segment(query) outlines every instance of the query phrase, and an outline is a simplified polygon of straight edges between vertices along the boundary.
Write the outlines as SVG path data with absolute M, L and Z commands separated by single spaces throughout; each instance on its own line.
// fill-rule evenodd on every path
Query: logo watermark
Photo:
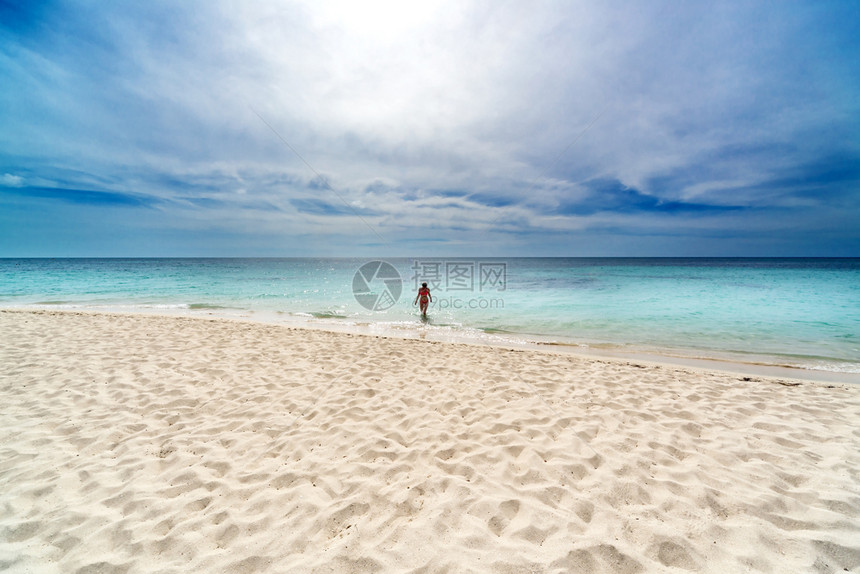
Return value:
M 432 307 L 438 309 L 469 309 L 473 310 L 504 309 L 504 300 L 499 297 L 488 297 L 483 295 L 492 292 L 503 292 L 507 290 L 507 263 L 494 261 L 435 260 L 415 260 L 411 266 L 413 290 L 417 291 L 422 283 L 426 283 L 433 297 Z M 386 261 L 377 260 L 363 264 L 355 273 L 353 280 L 353 293 L 357 302 L 370 311 L 384 311 L 394 306 L 402 295 L 404 281 L 395 267 Z M 467 293 L 481 293 L 481 296 L 469 298 L 461 297 Z
M 362 265 L 356 272 L 353 279 L 353 294 L 358 303 L 367 309 L 373 311 L 384 311 L 395 305 L 399 299 L 402 292 L 403 283 L 400 274 L 394 266 L 384 261 L 372 261 Z
M 506 262 L 422 260 L 415 260 L 412 266 L 414 287 L 416 291 L 420 283 L 426 282 L 431 290 L 442 290 L 443 284 L 445 292 L 454 291 L 476 292 L 476 286 L 478 291 L 505 291 L 507 287 L 507 280 L 506 276 L 507 266 Z
M 464 309 L 479 310 L 504 309 L 504 299 L 500 298 L 474 298 L 466 299 L 452 296 L 450 297 L 436 297 L 430 305 L 432 307 L 437 307 L 440 309 Z

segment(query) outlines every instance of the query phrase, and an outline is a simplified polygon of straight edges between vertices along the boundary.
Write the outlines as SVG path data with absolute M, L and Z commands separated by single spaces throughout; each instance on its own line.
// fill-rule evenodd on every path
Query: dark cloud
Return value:
M 338 205 L 318 198 L 294 198 L 289 200 L 289 203 L 301 213 L 314 215 L 335 216 L 360 215 L 364 216 L 374 215 L 378 213 L 372 210 L 342 204 Z
M 841 154 L 819 158 L 804 165 L 792 166 L 777 174 L 776 178 L 766 182 L 765 186 L 771 189 L 780 191 L 786 194 L 794 194 L 806 196 L 813 196 L 824 200 L 849 197 L 859 200 L 858 191 L 860 187 L 860 155 Z
M 678 215 L 718 214 L 741 210 L 742 206 L 718 205 L 672 200 L 664 200 L 627 186 L 616 179 L 596 179 L 584 183 L 583 186 L 588 192 L 584 198 L 563 203 L 553 212 L 562 214 L 583 216 L 607 212 L 625 214 L 648 213 L 657 214 Z
M 434 198 L 462 198 L 471 195 L 468 191 L 462 190 L 440 189 L 406 189 L 398 188 L 397 190 L 400 196 L 403 200 L 412 202 L 422 200 L 426 200 Z
M 138 194 L 91 190 L 28 186 L 16 187 L 0 187 L 0 194 L 5 194 L 59 201 L 80 205 L 132 207 L 153 207 L 163 202 L 159 199 Z
M 503 207 L 513 205 L 519 203 L 521 200 L 517 198 L 513 198 L 509 196 L 489 193 L 472 193 L 467 196 L 470 201 L 490 207 Z

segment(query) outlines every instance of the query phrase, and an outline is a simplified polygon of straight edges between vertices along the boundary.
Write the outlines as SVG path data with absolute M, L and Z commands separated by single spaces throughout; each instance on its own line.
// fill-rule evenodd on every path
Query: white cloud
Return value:
M 24 185 L 24 181 L 23 177 L 5 173 L 0 179 L 0 185 L 7 187 L 21 187 Z

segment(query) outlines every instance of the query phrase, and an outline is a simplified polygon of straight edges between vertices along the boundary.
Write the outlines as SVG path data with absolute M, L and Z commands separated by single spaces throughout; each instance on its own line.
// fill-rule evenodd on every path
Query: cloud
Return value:
M 24 186 L 12 188 L 0 189 L 0 193 L 12 194 L 27 197 L 66 202 L 81 205 L 118 206 L 131 207 L 150 207 L 160 202 L 157 199 L 135 194 L 79 189 L 70 189 L 47 187 Z
M 22 187 L 24 184 L 24 178 L 7 173 L 0 178 L 0 185 L 7 187 Z
M 590 215 L 603 212 L 628 213 L 647 213 L 673 215 L 713 214 L 739 210 L 742 206 L 726 205 L 716 205 L 684 201 L 674 201 L 661 199 L 625 185 L 617 179 L 602 178 L 586 182 L 584 186 L 588 191 L 588 195 L 582 199 L 559 206 L 555 213 L 575 215 Z
M 559 234 L 612 233 L 619 256 L 669 221 L 700 245 L 725 246 L 752 217 L 772 233 L 762 252 L 774 252 L 774 241 L 792 242 L 791 230 L 803 225 L 821 236 L 823 254 L 834 244 L 827 224 L 834 208 L 858 213 L 860 144 L 860 41 L 852 26 L 852 2 L 772 4 L 764 2 L 679 3 L 515 3 L 445 2 L 408 6 L 386 0 L 361 4 L 278 1 L 238 4 L 218 1 L 204 5 L 158 2 L 135 4 L 23 3 L 0 16 L 0 181 L 0 190 L 18 202 L 58 200 L 57 205 L 142 207 L 163 215 L 148 225 L 222 234 L 260 248 L 260 233 L 269 233 L 275 245 L 288 233 L 319 246 L 348 252 L 362 234 L 378 245 L 374 232 L 414 249 L 419 238 L 445 234 L 445 244 L 476 252 L 500 246 L 536 254 L 559 245 Z M 839 231 L 843 244 L 856 247 L 860 239 L 847 222 Z
M 377 212 L 352 205 L 339 205 L 315 198 L 296 198 L 289 201 L 299 212 L 314 215 L 331 215 L 335 216 L 352 215 L 375 215 Z

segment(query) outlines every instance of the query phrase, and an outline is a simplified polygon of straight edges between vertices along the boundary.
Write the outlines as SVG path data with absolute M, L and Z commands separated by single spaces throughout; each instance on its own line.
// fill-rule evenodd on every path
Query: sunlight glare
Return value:
M 348 34 L 375 41 L 387 42 L 414 33 L 434 20 L 435 13 L 440 10 L 442 4 L 427 2 L 407 2 L 395 0 L 373 0 L 361 2 L 345 0 L 312 4 L 310 8 L 319 24 L 336 27 Z

